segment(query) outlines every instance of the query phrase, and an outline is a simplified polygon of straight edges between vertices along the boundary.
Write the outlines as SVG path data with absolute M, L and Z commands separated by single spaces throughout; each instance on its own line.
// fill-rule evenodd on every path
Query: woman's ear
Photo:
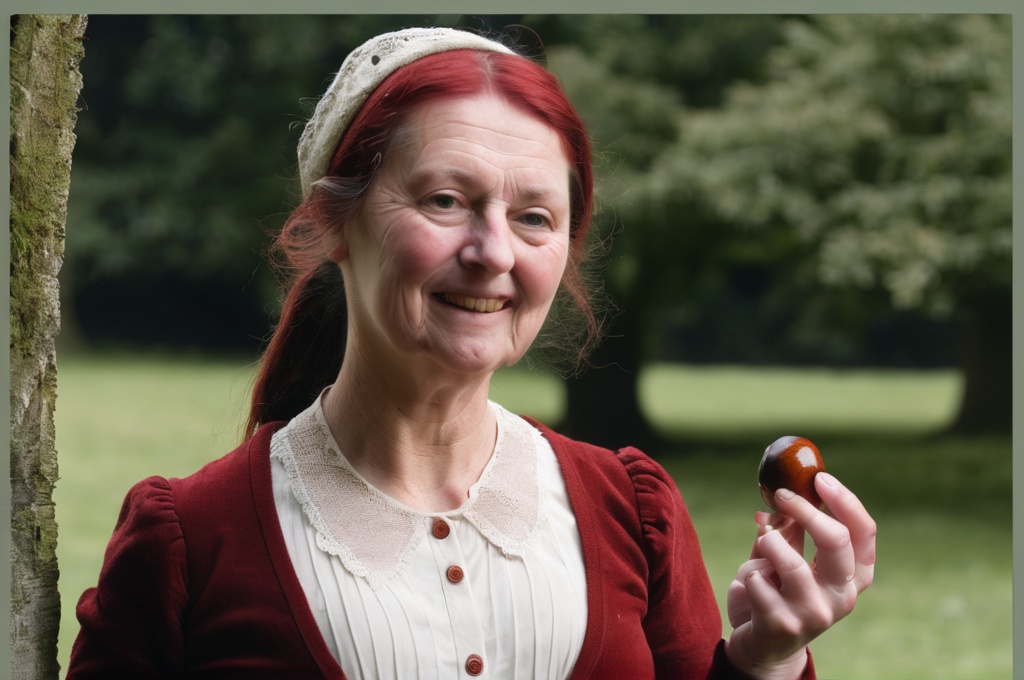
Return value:
M 348 254 L 347 247 L 347 239 L 345 238 L 344 227 L 329 234 L 324 237 L 323 242 L 324 249 L 329 260 L 337 264 L 345 260 Z

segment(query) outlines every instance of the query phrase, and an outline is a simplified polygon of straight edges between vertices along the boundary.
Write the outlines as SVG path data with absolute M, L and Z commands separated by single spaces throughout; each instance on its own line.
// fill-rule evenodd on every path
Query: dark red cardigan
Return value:
M 345 678 L 323 640 L 288 556 L 272 496 L 269 450 L 270 437 L 281 422 L 262 427 L 250 441 L 184 479 L 147 478 L 129 491 L 105 556 L 98 586 L 83 593 L 76 612 L 82 628 L 72 650 L 68 679 L 124 677 L 307 678 Z M 634 448 L 612 451 L 569 440 L 538 424 L 558 456 L 582 540 L 587 581 L 588 619 L 583 647 L 571 678 L 739 678 L 724 656 L 720 615 L 701 556 L 695 530 L 673 480 L 659 465 Z M 810 662 L 803 678 L 814 678 Z

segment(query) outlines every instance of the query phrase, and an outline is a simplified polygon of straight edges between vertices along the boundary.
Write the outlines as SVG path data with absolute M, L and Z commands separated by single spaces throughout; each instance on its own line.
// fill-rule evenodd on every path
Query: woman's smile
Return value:
M 437 293 L 435 297 L 449 305 L 476 312 L 485 313 L 493 313 L 507 308 L 511 305 L 511 301 L 507 299 L 493 298 L 480 298 L 463 295 L 448 293 Z

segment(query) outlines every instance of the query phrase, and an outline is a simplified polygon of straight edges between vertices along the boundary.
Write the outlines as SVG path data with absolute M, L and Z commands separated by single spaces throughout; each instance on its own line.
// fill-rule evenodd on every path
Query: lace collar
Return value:
M 376 589 L 402 577 L 434 517 L 464 518 L 507 556 L 521 556 L 532 541 L 542 517 L 537 448 L 532 425 L 490 401 L 499 425 L 495 449 L 478 482 L 471 488 L 466 502 L 459 509 L 433 514 L 416 511 L 381 492 L 359 475 L 340 451 L 328 428 L 319 399 L 273 435 L 269 454 L 283 463 L 295 496 L 315 532 L 318 548 L 339 558 L 347 570 Z

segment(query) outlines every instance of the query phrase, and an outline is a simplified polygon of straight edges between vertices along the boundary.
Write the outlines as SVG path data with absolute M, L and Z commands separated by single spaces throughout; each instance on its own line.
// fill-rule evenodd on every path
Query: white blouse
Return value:
M 568 678 L 581 650 L 587 619 L 586 585 L 581 540 L 557 459 L 547 440 L 527 422 L 491 402 L 498 424 L 497 442 L 491 458 L 462 508 L 439 513 L 424 513 L 409 508 L 370 485 L 350 465 L 331 436 L 318 401 L 272 436 L 271 455 L 274 498 L 289 555 L 324 639 L 349 680 L 376 678 Z

